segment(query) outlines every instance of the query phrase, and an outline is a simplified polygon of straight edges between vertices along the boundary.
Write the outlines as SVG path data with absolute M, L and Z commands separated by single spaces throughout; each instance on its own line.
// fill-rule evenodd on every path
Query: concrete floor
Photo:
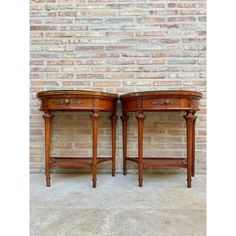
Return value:
M 136 174 L 129 174 L 126 176 L 119 174 L 112 178 L 110 174 L 101 174 L 97 176 L 97 189 L 91 187 L 92 182 L 90 174 L 53 174 L 51 180 L 52 186 L 49 188 L 45 187 L 45 177 L 41 174 L 31 174 L 31 211 L 30 224 L 31 236 L 142 236 L 195 236 L 206 235 L 206 212 L 205 175 L 198 175 L 193 178 L 193 187 L 190 189 L 186 188 L 186 175 L 178 174 L 157 174 L 153 175 L 147 174 L 144 175 L 144 188 L 137 187 L 138 183 Z

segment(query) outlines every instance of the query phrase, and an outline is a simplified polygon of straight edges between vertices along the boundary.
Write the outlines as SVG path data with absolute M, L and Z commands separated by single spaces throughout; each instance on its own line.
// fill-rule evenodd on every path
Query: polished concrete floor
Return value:
M 45 187 L 45 177 L 41 174 L 31 174 L 31 207 L 30 226 L 31 236 L 142 236 L 201 236 L 206 235 L 206 212 L 205 175 L 197 175 L 193 179 L 193 187 L 190 189 L 186 188 L 186 175 L 178 174 L 157 174 L 153 175 L 149 174 L 144 174 L 144 188 L 137 187 L 137 174 L 129 174 L 125 176 L 120 174 L 113 177 L 109 174 L 101 174 L 97 176 L 97 189 L 91 188 L 91 175 L 87 174 L 53 174 L 51 180 L 52 186 L 49 188 Z

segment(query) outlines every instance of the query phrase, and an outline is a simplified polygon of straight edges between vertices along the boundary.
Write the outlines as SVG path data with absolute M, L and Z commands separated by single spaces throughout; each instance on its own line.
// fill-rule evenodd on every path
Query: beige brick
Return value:
M 94 82 L 94 86 L 120 86 L 121 84 L 121 82 L 117 81 L 97 81 L 99 82 Z
M 39 31 L 46 31 L 57 30 L 57 27 L 55 26 L 32 26 L 31 25 L 30 30 L 34 31 L 38 30 Z
M 182 84 L 182 82 L 180 81 L 157 81 L 153 82 L 153 85 L 156 86 L 181 86 Z
M 177 15 L 178 14 L 178 10 L 154 10 L 153 12 L 153 10 L 149 12 L 149 14 L 154 15 Z
M 142 17 L 144 18 L 139 18 L 137 19 L 138 23 L 151 23 L 164 22 L 165 20 L 166 19 L 162 17 L 158 17 L 152 18 L 153 17 L 148 18 L 146 17 Z
M 90 82 L 88 81 L 65 81 L 67 82 L 63 82 L 63 86 L 90 86 Z
M 90 11 L 86 14 L 89 16 L 96 16 L 94 17 L 99 16 L 116 16 L 116 12 L 114 11 Z
M 79 15 L 83 15 L 84 14 L 76 11 L 60 11 L 58 14 L 58 16 L 64 17 L 69 16 L 71 17 Z
M 74 65 L 74 61 L 72 60 L 49 60 L 48 62 L 47 60 L 47 65 Z
M 171 8 L 192 8 L 196 7 L 196 4 L 194 3 L 168 3 L 168 7 Z

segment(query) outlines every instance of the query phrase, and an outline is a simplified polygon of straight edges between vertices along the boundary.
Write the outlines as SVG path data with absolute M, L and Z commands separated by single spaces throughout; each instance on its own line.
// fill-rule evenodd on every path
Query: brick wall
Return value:
M 36 92 L 51 89 L 80 89 L 95 90 L 122 94 L 128 92 L 150 90 L 177 89 L 194 90 L 202 92 L 204 96 L 201 102 L 201 108 L 196 125 L 196 168 L 198 173 L 205 173 L 206 147 L 206 127 L 205 123 L 206 115 L 206 31 L 205 27 L 206 15 L 206 5 L 204 0 L 167 1 L 161 0 L 127 0 L 31 0 L 30 8 L 31 24 L 30 28 L 31 38 L 31 58 L 30 62 L 31 72 L 30 103 L 31 119 L 31 141 L 30 160 L 32 172 L 44 172 L 44 131 L 43 120 L 39 111 L 39 102 L 36 98 Z M 185 156 L 185 125 L 182 112 L 179 113 L 151 113 L 145 121 L 144 155 L 153 156 Z M 66 156 L 91 156 L 91 124 L 89 120 L 89 113 L 59 113 L 55 117 L 53 122 L 52 154 Z M 103 114 L 100 120 L 99 139 L 99 155 L 111 156 L 111 137 L 110 122 L 107 114 Z M 136 121 L 132 113 L 129 120 L 128 141 L 128 153 L 134 156 L 137 152 L 137 138 Z M 118 123 L 117 146 L 117 169 L 119 173 L 122 168 L 122 149 L 121 124 L 120 119 Z M 182 172 L 186 170 L 170 169 L 153 169 L 148 171 Z M 100 172 L 110 172 L 110 163 L 99 166 Z M 120 103 L 118 111 L 120 115 Z

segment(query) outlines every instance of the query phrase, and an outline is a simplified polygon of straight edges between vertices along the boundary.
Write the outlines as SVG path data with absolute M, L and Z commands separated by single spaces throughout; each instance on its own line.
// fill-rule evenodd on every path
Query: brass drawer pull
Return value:
M 53 103 L 56 105 L 65 105 L 63 104 L 70 105 L 68 104 L 72 105 L 75 104 L 79 104 L 83 103 L 79 100 L 69 99 L 62 99 L 58 100 L 55 100 Z
M 64 103 L 66 104 L 70 104 L 70 100 L 69 99 L 65 99 Z
M 149 102 L 153 105 L 158 105 L 156 104 L 163 105 L 170 105 L 179 104 L 179 101 L 177 100 L 164 99 L 166 100 L 161 99 L 163 100 L 157 99 Z

